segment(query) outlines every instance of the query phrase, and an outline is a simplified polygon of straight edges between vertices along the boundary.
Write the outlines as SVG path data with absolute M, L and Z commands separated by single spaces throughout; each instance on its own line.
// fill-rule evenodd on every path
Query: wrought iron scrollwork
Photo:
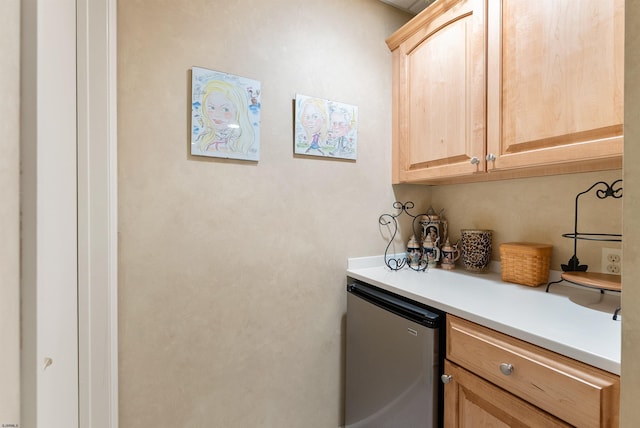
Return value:
M 401 257 L 397 257 L 389 255 L 389 250 L 397 235 L 399 227 L 397 218 L 404 214 L 412 218 L 412 231 L 414 236 L 418 235 L 416 226 L 423 224 L 426 217 L 428 223 L 432 218 L 441 217 L 442 211 L 438 216 L 431 207 L 426 213 L 417 214 L 413 214 L 409 211 L 415 208 L 415 205 L 411 200 L 404 203 L 397 201 L 392 204 L 397 213 L 393 214 L 383 213 L 379 218 L 379 224 L 382 226 L 390 226 L 392 230 L 391 236 L 385 250 L 384 258 L 385 264 L 390 270 L 397 271 L 407 267 L 416 271 L 428 271 L 428 262 L 424 257 L 420 256 L 418 260 L 411 264 L 408 255 Z M 420 240 L 419 247 L 422 255 L 422 242 Z M 444 224 L 444 233 L 446 233 L 446 221 Z
M 605 186 L 605 189 L 596 189 L 596 196 L 600 199 L 604 199 L 608 197 L 612 197 L 617 199 L 622 198 L 622 191 L 623 189 L 621 185 L 623 179 L 618 179 L 610 185 L 605 182 L 601 181 L 594 184 L 591 188 L 586 191 L 581 193 L 587 193 L 596 186 L 601 184 Z M 619 185 L 619 187 L 615 188 L 616 185 Z

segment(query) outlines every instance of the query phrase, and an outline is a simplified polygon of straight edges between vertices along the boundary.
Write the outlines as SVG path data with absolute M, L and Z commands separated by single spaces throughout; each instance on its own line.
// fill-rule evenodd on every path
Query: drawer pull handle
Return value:
M 500 365 L 500 370 L 504 375 L 508 375 L 512 374 L 513 370 L 513 364 L 503 363 L 501 364 Z
M 441 377 L 441 379 L 442 383 L 447 384 L 451 382 L 453 378 L 452 377 L 452 376 L 447 374 L 443 374 Z

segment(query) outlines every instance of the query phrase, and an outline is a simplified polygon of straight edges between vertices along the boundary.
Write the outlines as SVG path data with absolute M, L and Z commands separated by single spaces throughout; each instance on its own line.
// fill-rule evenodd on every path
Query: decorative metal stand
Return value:
M 415 271 L 428 271 L 429 263 L 424 255 L 422 235 L 426 230 L 419 235 L 416 232 L 416 226 L 420 225 L 426 228 L 431 222 L 437 218 L 443 226 L 443 230 L 438 229 L 438 235 L 437 240 L 433 245 L 441 244 L 445 240 L 447 232 L 447 222 L 441 218 L 443 210 L 437 214 L 431 207 L 426 213 L 414 214 L 408 212 L 415 207 L 414 203 L 410 201 L 403 203 L 397 201 L 393 203 L 393 208 L 397 210 L 397 214 L 382 214 L 379 218 L 379 224 L 383 226 L 392 225 L 393 229 L 392 235 L 386 247 L 384 256 L 385 264 L 388 268 L 394 271 L 398 271 L 406 266 Z M 403 213 L 412 218 L 412 231 L 414 236 L 422 236 L 418 243 L 420 251 L 419 261 L 414 266 L 410 261 L 408 255 L 404 257 L 400 258 L 393 257 L 388 254 L 391 246 L 398 232 L 399 228 L 397 218 L 401 216 Z
M 618 277 L 615 275 L 591 273 L 587 273 L 588 265 L 581 265 L 577 255 L 577 244 L 578 240 L 585 240 L 609 242 L 622 242 L 622 234 L 590 233 L 578 232 L 578 223 L 579 201 L 580 196 L 590 192 L 595 189 L 595 196 L 600 199 L 613 198 L 618 199 L 622 198 L 622 179 L 619 179 L 610 184 L 602 181 L 597 182 L 586 190 L 577 194 L 575 200 L 574 225 L 574 232 L 561 235 L 564 237 L 573 239 L 574 243 L 574 248 L 573 255 L 567 263 L 561 265 L 563 272 L 560 280 L 547 283 L 546 292 L 548 292 L 551 285 L 565 281 L 581 286 L 598 289 L 603 293 L 606 291 L 621 292 L 621 286 L 611 285 L 611 281 L 606 281 L 606 277 Z M 616 320 L 621 309 L 619 306 L 613 314 L 613 319 Z

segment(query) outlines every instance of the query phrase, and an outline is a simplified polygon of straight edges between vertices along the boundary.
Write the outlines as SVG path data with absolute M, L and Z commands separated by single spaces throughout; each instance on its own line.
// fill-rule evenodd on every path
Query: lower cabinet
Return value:
M 445 360 L 445 373 L 452 378 L 445 388 L 445 407 L 444 420 L 447 427 L 542 427 L 570 427 L 570 425 L 496 386 L 453 363 Z
M 579 427 L 617 427 L 619 423 L 619 403 L 620 381 L 618 376 L 454 316 L 447 316 L 447 329 L 446 361 L 444 367 L 444 427 L 499 427 L 503 426 L 544 427 L 574 426 Z

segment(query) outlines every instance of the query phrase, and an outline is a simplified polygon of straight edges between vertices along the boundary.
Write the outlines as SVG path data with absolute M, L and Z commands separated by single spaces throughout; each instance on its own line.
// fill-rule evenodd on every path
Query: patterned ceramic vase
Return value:
M 461 229 L 462 254 L 462 258 L 465 269 L 472 271 L 480 272 L 487 271 L 491 256 L 492 234 L 492 230 L 472 229 Z

